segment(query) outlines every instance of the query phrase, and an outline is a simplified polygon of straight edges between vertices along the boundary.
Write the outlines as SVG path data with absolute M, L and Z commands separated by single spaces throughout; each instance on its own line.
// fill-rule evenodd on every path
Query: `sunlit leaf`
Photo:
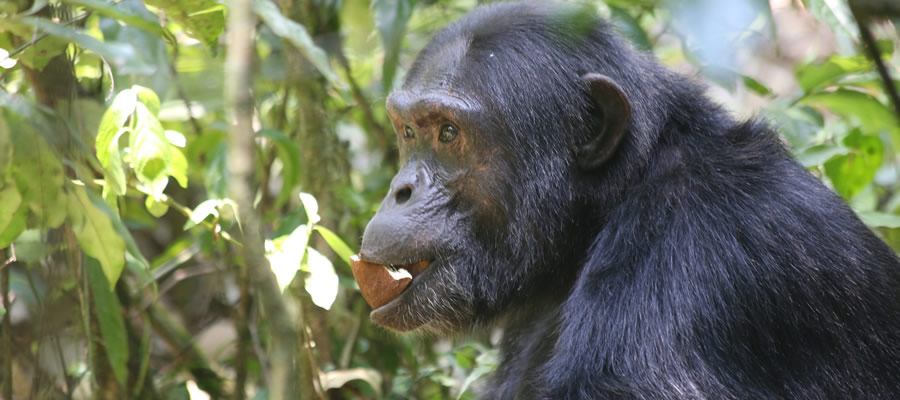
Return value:
M 362 380 L 369 384 L 374 392 L 376 398 L 382 398 L 382 387 L 383 377 L 379 371 L 371 368 L 354 368 L 348 369 L 337 370 L 321 373 L 320 379 L 325 389 L 339 389 L 343 387 L 349 382 L 356 380 Z
M 72 186 L 68 196 L 68 213 L 72 227 L 79 244 L 86 254 L 98 260 L 105 275 L 111 286 L 115 285 L 122 271 L 125 261 L 125 243 L 115 230 L 109 216 L 96 208 L 90 199 L 84 187 L 78 186 Z
M 147 195 L 145 201 L 145 206 L 149 213 L 155 217 L 159 218 L 166 214 L 169 208 L 169 206 L 163 201 L 159 199 L 152 195 Z
M 308 226 L 302 225 L 296 229 L 289 235 L 278 238 L 266 242 L 266 256 L 270 262 L 270 266 L 282 291 L 292 282 L 296 274 L 300 269 L 305 252 L 306 253 L 309 237 L 309 233 Z
M 98 159 L 104 167 L 109 166 L 109 161 L 111 149 L 111 144 L 134 112 L 137 101 L 137 95 L 132 89 L 125 89 L 116 95 L 109 107 L 104 113 L 99 126 L 95 141 L 96 153 Z M 114 149 L 118 152 L 118 146 Z
M 306 291 L 309 293 L 314 304 L 326 310 L 330 309 L 336 298 L 339 284 L 338 277 L 330 260 L 319 252 L 312 248 L 307 248 L 306 264 L 303 269 L 309 272 L 304 285 Z
M 139 181 L 151 187 L 153 194 L 161 194 L 165 187 L 172 159 L 173 148 L 165 137 L 164 130 L 156 116 L 143 104 L 139 102 L 136 106 L 134 116 L 136 120 L 133 131 L 130 136 L 130 153 L 128 159 Z
M 317 201 L 314 196 L 310 194 L 301 192 L 299 196 L 302 203 L 305 209 L 308 219 L 308 224 L 315 224 L 319 222 L 321 218 L 318 214 L 318 209 L 319 209 Z
M 121 312 L 121 306 L 113 290 L 114 284 L 107 280 L 107 276 L 96 260 L 86 256 L 84 266 L 88 275 L 95 306 L 95 313 L 103 340 L 99 341 L 95 340 L 95 344 L 104 346 L 105 352 L 117 381 L 124 387 L 127 383 L 128 369 L 127 365 L 129 354 L 127 339 L 127 334 Z
M 63 0 L 63 2 L 68 4 L 82 6 L 89 9 L 98 14 L 121 21 L 129 25 L 168 39 L 173 42 L 174 38 L 166 31 L 156 21 L 134 12 L 134 11 L 110 1 L 96 0 Z
M 168 16 L 182 25 L 188 35 L 203 42 L 210 48 L 214 48 L 225 26 L 225 7 L 215 0 L 193 0 L 189 1 L 173 0 L 145 0 L 145 4 L 164 9 Z
M 136 93 L 137 101 L 146 106 L 147 110 L 155 117 L 157 116 L 160 110 L 160 100 L 156 93 L 150 89 L 137 85 L 135 85 L 130 89 Z
M 208 217 L 211 216 L 218 217 L 218 213 L 217 209 L 221 206 L 221 200 L 206 200 L 197 205 L 193 210 L 188 220 L 184 223 L 183 229 L 187 230 L 199 224 Z
M 332 231 L 320 225 L 316 225 L 314 229 L 319 232 L 328 244 L 341 260 L 349 266 L 349 258 L 355 254 L 351 248 L 339 237 Z
M 178 148 L 170 147 L 170 153 L 171 159 L 168 168 L 168 172 L 182 188 L 187 188 L 188 184 L 188 163 L 183 153 Z

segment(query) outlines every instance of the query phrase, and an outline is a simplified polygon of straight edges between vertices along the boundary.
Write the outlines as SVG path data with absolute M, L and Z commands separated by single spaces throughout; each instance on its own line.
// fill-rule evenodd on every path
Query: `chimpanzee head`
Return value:
M 398 139 L 402 166 L 379 210 L 366 228 L 356 270 L 390 269 L 395 280 L 393 292 L 386 289 L 392 282 L 365 282 L 357 277 L 364 292 L 380 298 L 370 316 L 376 323 L 394 330 L 449 333 L 485 324 L 525 301 L 567 292 L 611 201 L 630 171 L 617 170 L 617 158 L 625 157 L 622 148 L 635 148 L 629 137 L 632 109 L 622 84 L 636 56 L 589 11 L 570 6 L 496 4 L 479 8 L 438 33 L 416 59 L 402 87 L 389 95 L 386 105 Z

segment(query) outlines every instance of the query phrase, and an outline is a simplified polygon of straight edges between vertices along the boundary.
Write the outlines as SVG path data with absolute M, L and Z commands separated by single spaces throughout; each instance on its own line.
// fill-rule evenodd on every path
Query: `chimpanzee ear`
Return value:
M 602 122 L 600 132 L 596 132 L 596 136 L 578 148 L 576 158 L 579 167 L 584 170 L 593 170 L 603 165 L 615 152 L 618 145 L 627 131 L 631 115 L 631 106 L 622 88 L 608 76 L 596 73 L 587 73 L 582 78 L 589 87 L 591 95 Z

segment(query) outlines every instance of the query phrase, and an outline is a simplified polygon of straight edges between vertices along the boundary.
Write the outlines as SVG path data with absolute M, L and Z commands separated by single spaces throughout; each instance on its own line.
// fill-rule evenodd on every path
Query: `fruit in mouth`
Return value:
M 414 277 L 420 274 L 429 265 L 431 261 L 422 261 L 415 263 L 403 265 L 383 265 L 362 260 L 357 254 L 350 258 L 352 272 L 360 288 L 362 295 L 372 308 L 378 308 L 386 304 L 401 294 L 410 283 Z

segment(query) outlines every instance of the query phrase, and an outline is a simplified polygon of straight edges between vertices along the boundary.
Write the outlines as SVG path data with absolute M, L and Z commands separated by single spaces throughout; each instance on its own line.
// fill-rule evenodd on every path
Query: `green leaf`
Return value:
M 1 181 L 4 177 L 5 172 L 9 170 L 13 155 L 12 152 L 12 140 L 9 125 L 5 116 L 6 111 L 0 108 L 0 179 Z
M 169 208 L 167 204 L 163 201 L 158 199 L 152 195 L 148 195 L 145 200 L 145 206 L 149 213 L 155 217 L 159 218 L 166 214 Z
M 222 33 L 225 25 L 225 8 L 215 0 L 192 0 L 188 1 L 178 0 L 145 0 L 145 4 L 164 9 L 167 15 L 180 24 L 184 28 L 187 35 L 203 42 L 210 48 L 215 48 L 219 37 Z
M 4 230 L 0 230 L 0 247 L 10 246 L 8 245 L 16 240 L 25 231 L 28 213 L 25 207 L 19 207 L 18 209 Z
M 154 117 L 158 116 L 160 109 L 160 101 L 157 94 L 150 89 L 137 85 L 135 85 L 130 89 L 135 92 L 137 99 L 141 104 L 145 105 L 147 109 Z
M 26 17 L 21 17 L 17 21 L 31 26 L 59 38 L 64 39 L 98 55 L 121 73 L 146 70 L 146 66 L 140 63 L 136 57 L 137 50 L 129 43 L 105 43 L 74 28 L 58 24 L 42 18 Z
M 56 116 L 53 110 L 34 103 L 21 96 L 8 93 L 0 89 L 0 107 L 8 110 L 26 121 L 28 125 L 32 127 L 40 134 L 49 140 L 56 138 L 51 135 L 57 132 Z M 13 126 L 8 127 L 14 132 Z
M 867 72 L 872 70 L 873 64 L 864 54 L 859 56 L 847 57 L 833 56 L 819 64 L 809 64 L 801 66 L 796 69 L 795 74 L 801 87 L 807 92 L 834 84 L 835 84 L 838 78 L 853 73 Z
M 753 78 L 749 76 L 745 75 L 741 75 L 744 85 L 749 89 L 759 95 L 763 96 L 767 96 L 772 93 L 770 89 L 760 82 Z
M 1 305 L 0 306 L 0 318 L 3 318 L 6 313 L 6 309 Z
M 839 145 L 816 145 L 804 149 L 796 154 L 797 159 L 804 167 L 809 168 L 818 166 L 823 164 L 834 157 L 840 155 L 845 155 L 850 151 L 846 148 Z
M 137 13 L 130 9 L 114 3 L 100 0 L 63 0 L 64 3 L 85 7 L 100 15 L 118 20 L 134 27 L 167 39 L 171 42 L 174 42 L 174 37 L 155 21 Z
M 151 187 L 151 194 L 160 195 L 165 188 L 172 159 L 173 148 L 165 137 L 164 129 L 159 121 L 143 103 L 137 103 L 135 110 L 135 120 L 134 129 L 130 136 L 130 142 L 131 152 L 128 159 L 139 181 Z
M 42 136 L 33 134 L 32 130 L 28 129 L 14 136 L 14 161 L 12 173 L 19 191 L 27 208 L 34 217 L 31 228 L 41 227 L 52 228 L 60 226 L 64 222 L 66 215 L 65 196 L 62 190 L 65 180 L 62 164 L 58 157 L 51 151 Z
M 896 117 L 892 111 L 878 100 L 865 93 L 846 89 L 840 89 L 835 91 L 816 93 L 805 97 L 802 101 L 808 104 L 823 106 L 847 119 L 857 122 L 866 132 L 873 133 L 895 129 L 898 123 Z
M 314 304 L 326 310 L 329 310 L 337 296 L 339 281 L 338 277 L 330 260 L 319 252 L 312 248 L 307 248 L 306 264 L 301 268 L 308 272 L 304 285 L 305 289 L 309 294 Z
M 122 221 L 113 209 L 100 197 L 90 191 L 86 191 L 94 207 L 106 215 L 110 220 L 117 234 L 124 240 L 126 247 L 126 265 L 131 266 L 136 266 L 137 269 L 132 268 L 132 271 L 144 282 L 149 281 L 150 263 L 143 255 L 137 246 L 132 236 Z
M 355 254 L 347 244 L 339 237 L 335 233 L 321 225 L 315 225 L 314 230 L 318 231 L 332 249 L 338 256 L 342 260 L 349 266 L 349 258 Z
M 98 344 L 103 345 L 111 367 L 116 378 L 124 388 L 127 383 L 127 363 L 129 356 L 126 332 L 120 304 L 113 290 L 114 284 L 107 280 L 107 276 L 96 260 L 86 256 L 85 261 L 85 267 L 87 271 L 95 306 L 95 312 L 103 340 Z
M 104 113 L 101 119 L 95 141 L 96 154 L 98 159 L 104 167 L 109 166 L 112 149 L 111 144 L 116 141 L 116 137 L 134 112 L 137 101 L 137 95 L 132 89 L 125 89 L 116 95 L 109 107 Z M 115 151 L 118 152 L 118 147 L 115 147 Z
M 11 182 L 8 182 L 0 191 L 0 248 L 5 248 L 20 234 L 24 231 L 26 210 L 22 207 L 22 198 L 18 191 L 16 185 Z
M 381 37 L 385 53 L 382 68 L 382 81 L 384 94 L 391 90 L 402 43 L 406 33 L 407 25 L 415 5 L 416 0 L 373 0 L 375 23 Z
M 283 165 L 282 172 L 282 186 L 276 198 L 275 205 L 276 209 L 280 208 L 290 197 L 292 191 L 299 183 L 299 173 L 301 166 L 300 155 L 299 150 L 293 140 L 277 130 L 271 129 L 261 129 L 257 134 L 271 139 L 277 153 Z
M 327 53 L 316 45 L 308 33 L 304 26 L 284 16 L 275 4 L 269 0 L 253 0 L 253 10 L 266 25 L 277 35 L 283 38 L 295 46 L 316 68 L 329 81 L 336 86 L 340 86 L 336 75 L 331 68 Z
M 900 216 L 881 212 L 868 211 L 866 212 L 859 212 L 857 213 L 861 220 L 868 226 L 872 228 L 889 228 L 893 229 L 900 228 Z
M 123 166 L 122 159 L 119 149 L 119 140 L 123 134 L 130 132 L 128 128 L 121 128 L 112 138 L 110 142 L 107 144 L 105 153 L 106 163 L 102 161 L 105 180 L 104 190 L 110 190 L 115 194 L 119 196 L 124 195 L 127 189 L 127 180 Z M 100 145 L 99 142 L 97 147 L 99 156 L 100 150 Z
M 187 188 L 188 182 L 188 163 L 183 153 L 178 149 L 174 147 L 170 147 L 171 161 L 168 166 L 168 172 L 182 188 Z
M 848 200 L 860 193 L 873 179 L 882 162 L 884 146 L 880 138 L 876 136 L 863 135 L 860 130 L 856 129 L 844 139 L 843 143 L 850 150 L 849 154 L 834 157 L 825 163 L 825 172 L 832 182 L 836 191 Z
M 89 197 L 85 188 L 81 186 L 72 186 L 68 196 L 68 212 L 71 224 L 79 244 L 87 255 L 96 259 L 100 264 L 111 288 L 115 285 L 125 265 L 125 242 L 118 234 L 107 214 L 97 209 Z

